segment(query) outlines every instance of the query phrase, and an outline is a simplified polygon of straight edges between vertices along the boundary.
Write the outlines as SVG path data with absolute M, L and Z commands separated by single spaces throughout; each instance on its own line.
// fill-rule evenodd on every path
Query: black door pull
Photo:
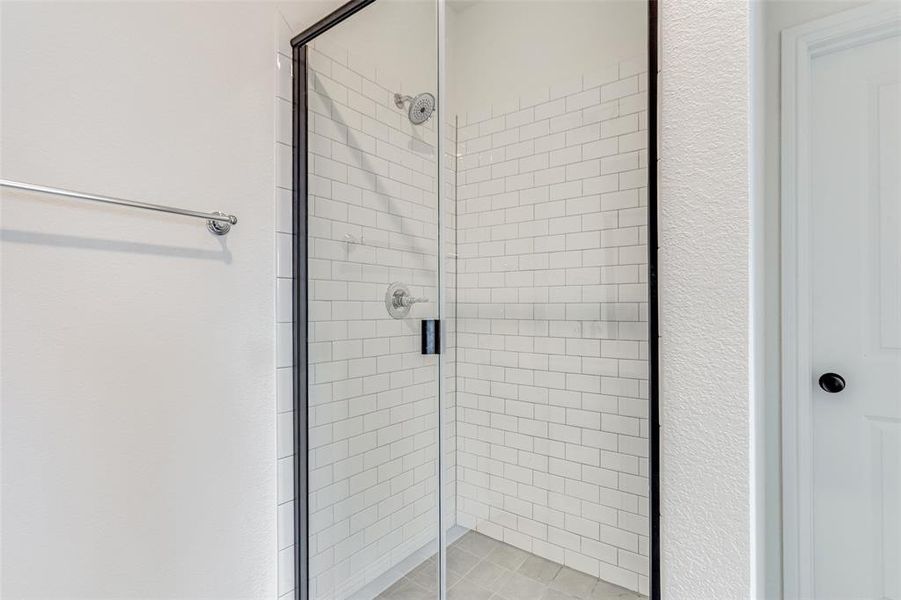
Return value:
M 439 354 L 441 345 L 440 336 L 440 320 L 436 319 L 427 319 L 421 321 L 421 353 L 424 355 L 435 354 Z
M 837 393 L 842 391 L 845 389 L 846 385 L 845 379 L 839 374 L 829 372 L 821 375 L 819 378 L 818 382 L 821 389 L 828 393 Z

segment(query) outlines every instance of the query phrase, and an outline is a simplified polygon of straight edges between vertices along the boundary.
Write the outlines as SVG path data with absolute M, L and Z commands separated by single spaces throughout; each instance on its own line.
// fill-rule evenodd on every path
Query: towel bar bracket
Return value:
M 220 221 L 211 219 L 207 221 L 207 225 L 210 232 L 216 235 L 221 236 L 226 235 L 231 229 L 232 225 L 230 221 Z M 213 214 L 220 216 L 227 217 L 227 214 L 216 210 Z

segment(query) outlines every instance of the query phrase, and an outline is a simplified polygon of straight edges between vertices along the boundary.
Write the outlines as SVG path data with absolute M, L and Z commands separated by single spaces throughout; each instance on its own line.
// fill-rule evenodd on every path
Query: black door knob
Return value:
M 829 372 L 821 375 L 818 381 L 820 388 L 828 393 L 837 393 L 842 391 L 845 389 L 846 385 L 845 379 L 839 374 Z

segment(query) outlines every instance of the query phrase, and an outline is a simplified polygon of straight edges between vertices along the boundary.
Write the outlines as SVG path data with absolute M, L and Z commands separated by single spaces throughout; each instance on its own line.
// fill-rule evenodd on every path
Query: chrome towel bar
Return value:
M 237 224 L 237 217 L 220 212 L 207 213 L 125 199 L 96 195 L 8 180 L 0 179 L 0 186 L 79 199 L 168 213 L 207 220 L 207 228 L 216 235 L 226 235 L 230 230 L 232 225 Z

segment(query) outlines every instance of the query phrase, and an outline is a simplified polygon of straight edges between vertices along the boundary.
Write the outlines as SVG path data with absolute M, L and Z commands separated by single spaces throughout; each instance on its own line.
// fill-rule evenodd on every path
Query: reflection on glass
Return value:
M 437 93 L 435 4 L 381 0 L 316 39 L 308 47 L 308 131 L 309 231 L 307 243 L 309 267 L 309 462 L 310 596 L 317 599 L 372 598 L 398 582 L 417 598 L 437 598 L 437 562 L 430 558 L 437 550 L 437 357 L 420 354 L 420 320 L 437 318 L 437 121 L 433 94 Z M 427 558 L 426 566 L 410 571 Z

